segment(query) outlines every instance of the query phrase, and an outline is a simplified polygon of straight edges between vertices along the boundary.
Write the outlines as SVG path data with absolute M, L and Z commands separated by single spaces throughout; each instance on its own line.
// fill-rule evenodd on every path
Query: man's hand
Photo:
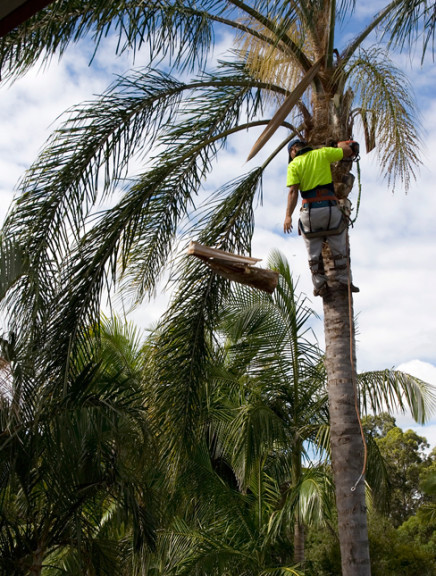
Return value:
M 292 217 L 290 216 L 286 216 L 284 223 L 284 232 L 287 233 L 291 233 L 292 231 Z
M 359 155 L 360 148 L 359 143 L 353 140 L 349 140 L 347 141 L 342 141 L 337 143 L 337 146 L 343 149 L 344 157 L 345 158 L 351 158 L 356 159 Z
M 292 229 L 292 215 L 294 212 L 298 199 L 298 192 L 299 188 L 298 185 L 290 185 L 288 193 L 288 197 L 286 211 L 286 215 L 284 223 L 284 233 L 291 233 Z

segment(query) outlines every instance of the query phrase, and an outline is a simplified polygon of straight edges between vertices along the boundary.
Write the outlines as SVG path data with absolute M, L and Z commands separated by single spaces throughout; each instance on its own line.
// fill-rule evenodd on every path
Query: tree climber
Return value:
M 292 216 L 298 201 L 298 191 L 301 190 L 302 204 L 298 225 L 299 231 L 303 236 L 308 254 L 315 296 L 325 296 L 329 289 L 324 271 L 322 255 L 323 241 L 327 241 L 333 258 L 336 278 L 341 288 L 347 289 L 350 281 L 351 292 L 359 292 L 359 288 L 353 285 L 348 264 L 347 233 L 347 223 L 336 198 L 332 180 L 331 163 L 347 158 L 351 158 L 358 156 L 358 144 L 354 142 L 339 142 L 336 147 L 326 147 L 314 149 L 301 139 L 294 139 L 288 144 L 289 160 L 287 175 L 288 196 L 284 226 L 284 233 L 292 233 Z

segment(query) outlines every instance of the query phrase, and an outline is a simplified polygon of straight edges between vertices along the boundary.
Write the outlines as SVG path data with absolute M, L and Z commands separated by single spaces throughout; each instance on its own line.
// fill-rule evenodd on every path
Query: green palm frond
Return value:
M 299 377 L 310 372 L 312 364 L 320 359 L 320 354 L 309 326 L 310 317 L 315 313 L 306 305 L 306 299 L 301 295 L 297 295 L 288 264 L 280 253 L 276 252 L 268 259 L 267 266 L 280 273 L 278 286 L 272 296 L 235 286 L 233 295 L 226 304 L 223 319 L 226 332 L 234 343 L 228 353 L 246 364 L 250 358 L 255 358 L 250 370 L 257 370 L 265 375 L 265 371 L 275 371 L 273 381 L 278 378 L 282 381 Z M 248 355 L 244 361 L 243 353 L 244 349 Z
M 365 123 L 371 117 L 371 125 L 367 128 L 374 133 L 382 172 L 390 184 L 393 188 L 398 180 L 408 189 L 411 178 L 416 178 L 416 171 L 421 163 L 419 156 L 420 142 L 419 134 L 420 130 L 420 123 L 413 99 L 411 86 L 403 72 L 394 67 L 386 53 L 377 48 L 369 51 L 361 50 L 359 55 L 349 63 L 349 68 L 347 72 L 348 82 L 355 92 L 360 105 L 359 111 Z
M 223 530 L 219 530 L 219 520 L 207 528 L 201 529 L 193 529 L 179 520 L 172 531 L 165 539 L 165 544 L 171 549 L 172 555 L 171 565 L 167 569 L 169 574 L 189 575 L 194 572 L 206 576 L 206 574 L 223 574 L 240 573 L 248 563 L 253 564 L 248 551 L 240 548 L 237 542 L 228 541 Z
M 244 251 L 250 244 L 248 239 L 252 233 L 252 224 L 247 228 L 243 221 L 252 222 L 251 206 L 244 220 L 239 214 L 238 198 L 228 193 L 234 186 L 233 181 L 221 190 L 209 194 L 201 207 L 194 206 L 193 196 L 198 192 L 205 195 L 201 190 L 202 183 L 211 169 L 213 161 L 221 148 L 225 146 L 231 134 L 248 126 L 238 127 L 240 116 L 246 112 L 249 118 L 256 114 L 261 103 L 259 90 L 250 91 L 247 87 L 247 77 L 243 74 L 237 75 L 227 74 L 206 78 L 204 82 L 198 84 L 185 101 L 183 114 L 178 117 L 176 125 L 170 125 L 160 139 L 166 148 L 155 161 L 161 164 L 167 162 L 169 167 L 174 166 L 167 176 L 174 188 L 168 187 L 168 195 L 152 199 L 146 207 L 147 217 L 133 229 L 134 235 L 124 251 L 122 291 L 131 296 L 134 303 L 139 303 L 155 284 L 165 266 L 167 254 L 163 248 L 168 241 L 163 232 L 167 219 L 163 214 L 183 190 L 183 197 L 192 201 L 186 204 L 186 221 L 183 232 L 183 236 L 200 234 L 203 227 L 213 227 L 216 231 L 213 241 L 214 246 L 220 245 L 224 250 L 236 250 L 236 233 L 229 237 L 229 227 L 225 219 L 239 218 L 241 227 L 237 230 L 241 237 L 237 241 Z M 210 213 L 211 206 L 217 212 L 211 220 Z M 155 259 L 158 254 L 164 254 L 164 258 Z M 204 242 L 211 243 L 207 237 Z M 178 168 L 177 161 L 182 164 Z
M 371 435 L 366 435 L 367 453 L 367 458 L 368 462 L 365 475 L 365 479 L 371 491 L 371 500 L 378 510 L 382 511 L 386 511 L 388 506 L 391 483 L 390 475 L 386 463 L 381 454 L 378 444 Z
M 317 432 L 315 441 L 318 448 L 321 452 L 325 453 L 330 454 L 330 425 L 323 423 L 319 428 Z
M 408 0 L 397 3 L 398 5 L 391 15 L 386 24 L 385 34 L 390 36 L 390 45 L 402 49 L 407 45 L 412 49 L 417 43 L 422 43 L 422 59 L 424 59 L 426 52 L 431 49 L 434 54 L 435 25 L 436 21 L 436 5 L 433 3 L 429 3 L 424 0 Z
M 14 242 L 3 233 L 0 233 L 0 302 L 2 301 L 5 295 L 19 280 L 27 270 L 27 262 L 22 249 L 19 244 Z
M 288 486 L 282 498 L 280 509 L 275 512 L 271 519 L 269 529 L 273 535 L 279 530 L 281 525 L 289 524 L 293 525 L 296 519 L 310 526 L 323 526 L 327 520 L 331 518 L 334 508 L 334 486 L 328 470 L 323 466 L 318 466 L 308 468 L 303 470 L 297 484 Z
M 208 8 L 217 8 L 225 11 L 225 2 L 201 2 L 199 9 L 195 3 L 177 1 L 165 3 L 147 2 L 140 0 L 116 0 L 109 3 L 104 0 L 58 0 L 31 18 L 0 41 L 0 60 L 3 78 L 14 77 L 25 72 L 43 56 L 46 62 L 56 54 L 62 55 L 70 44 L 88 36 L 92 39 L 96 51 L 104 37 L 114 32 L 118 39 L 114 54 L 121 54 L 129 49 L 136 53 L 144 44 L 148 45 L 151 59 L 161 59 L 167 57 L 177 65 L 192 67 L 197 64 L 202 64 L 209 49 L 212 38 L 211 20 L 206 17 Z
M 210 447 L 204 442 L 197 445 L 195 451 L 191 456 L 179 478 L 173 494 L 175 508 L 188 521 L 205 526 L 216 522 L 220 517 L 223 526 L 232 526 L 232 538 L 250 539 L 256 531 L 256 523 L 250 515 L 250 508 L 253 503 L 253 495 L 240 492 L 237 488 L 232 468 L 222 456 L 218 457 L 216 453 L 211 453 Z
M 436 409 L 436 395 L 431 385 L 406 373 L 394 370 L 385 370 L 358 374 L 361 407 L 366 412 L 372 411 L 378 413 L 385 411 L 394 412 L 398 410 L 402 412 L 409 409 L 416 422 L 424 424 Z
M 281 419 L 267 404 L 259 399 L 258 401 L 249 401 L 237 411 L 231 424 L 219 429 L 221 451 L 228 457 L 242 490 L 250 487 L 253 492 L 257 487 L 252 485 L 253 475 L 265 453 L 275 450 L 285 449 L 287 444 L 285 428 Z
M 237 123 L 243 107 L 253 116 L 259 105 L 259 96 L 247 90 L 247 79 L 232 67 L 230 71 L 214 77 L 210 76 L 195 84 L 199 97 L 184 107 L 183 114 L 190 119 L 171 128 L 171 113 L 166 116 L 159 103 L 169 104 L 168 96 L 175 106 L 173 114 L 177 113 L 177 101 L 170 98 L 184 89 L 193 90 L 194 86 L 184 86 L 161 74 L 152 78 L 156 81 L 148 93 L 150 79 L 142 74 L 134 75 L 133 80 L 122 80 L 104 96 L 97 107 L 99 111 L 112 109 L 112 104 L 118 103 L 118 114 L 106 114 L 97 127 L 91 119 L 97 113 L 92 105 L 84 118 L 75 114 L 56 135 L 39 162 L 33 167 L 23 185 L 24 193 L 4 229 L 12 236 L 27 239 L 26 253 L 32 254 L 32 267 L 25 280 L 21 300 L 15 292 L 10 306 L 25 323 L 36 309 L 50 310 L 49 302 L 55 300 L 55 307 L 48 316 L 55 319 L 58 310 L 66 305 L 74 290 L 67 341 L 59 349 L 67 359 L 67 352 L 80 328 L 93 323 L 98 316 L 101 295 L 106 284 L 110 288 L 116 280 L 118 265 L 139 301 L 146 291 L 152 290 L 165 268 L 180 221 L 187 213 L 193 194 L 200 186 L 217 151 Z M 120 202 L 101 217 L 89 215 L 96 201 L 98 175 L 101 167 L 105 169 L 103 192 L 117 181 L 131 154 L 142 141 L 141 136 L 149 122 L 156 122 L 156 132 L 166 118 L 166 123 L 160 138 L 168 146 L 150 170 L 131 185 Z M 211 224 L 220 230 L 217 220 L 229 215 L 231 208 L 226 201 Z M 29 297 L 32 288 L 46 299 L 44 306 L 34 297 Z M 206 114 L 198 105 L 203 97 L 210 113 Z M 98 222 L 80 238 L 89 220 Z M 129 146 L 123 145 L 134 132 L 134 137 Z M 49 332 L 58 325 L 56 320 L 48 326 Z M 64 157 L 64 164 L 56 164 L 57 157 Z M 68 135 L 72 132 L 78 139 L 69 140 Z M 60 277 L 60 286 L 56 287 L 56 276 Z M 248 240 L 242 237 L 239 241 L 249 245 Z M 250 222 L 252 209 L 245 219 Z M 31 227 L 32 235 L 25 233 Z M 192 131 L 192 121 L 197 129 Z M 157 135 L 150 133 L 153 141 Z
M 99 200 L 103 201 L 108 194 L 112 193 L 125 173 L 130 159 L 139 147 L 152 146 L 160 127 L 171 119 L 172 111 L 176 111 L 182 92 L 187 86 L 160 72 L 143 71 L 134 73 L 131 78 L 121 78 L 97 101 L 78 106 L 66 113 L 66 120 L 53 134 L 39 158 L 27 172 L 20 186 L 21 194 L 14 211 L 6 221 L 5 228 L 8 234 L 22 237 L 26 230 L 32 228 L 32 236 L 29 240 L 31 252 L 40 252 L 40 245 L 47 244 L 52 251 L 56 243 L 61 253 L 67 253 L 72 233 L 74 240 L 78 238 L 88 216 Z
M 202 398 L 207 380 L 208 365 L 212 352 L 212 332 L 217 320 L 219 307 L 229 288 L 229 282 L 215 275 L 206 265 L 186 258 L 180 269 L 181 279 L 178 290 L 160 326 L 156 346 L 157 353 L 155 359 L 156 372 L 154 373 L 157 410 L 163 420 L 162 427 L 169 432 L 168 438 L 171 448 L 183 441 L 187 447 L 198 432 L 198 426 L 202 423 L 201 414 Z M 257 169 L 225 188 L 226 202 L 218 205 L 204 221 L 202 225 L 203 232 L 200 238 L 201 243 L 244 254 L 248 247 L 240 243 L 246 238 L 251 241 L 253 198 L 261 183 L 262 170 Z M 248 238 L 239 232 L 244 230 L 248 230 Z M 230 209 L 233 217 L 228 219 Z M 174 410 L 168 410 L 168 406 L 173 406 Z

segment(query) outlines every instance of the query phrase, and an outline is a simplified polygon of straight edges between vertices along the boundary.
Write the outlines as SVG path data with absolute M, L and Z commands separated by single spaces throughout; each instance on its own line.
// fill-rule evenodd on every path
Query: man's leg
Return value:
M 305 243 L 309 261 L 309 265 L 312 275 L 312 280 L 314 287 L 314 294 L 316 295 L 320 294 L 324 286 L 326 286 L 326 279 L 321 252 L 322 250 L 323 239 L 321 238 L 307 239 L 303 234 L 303 238 Z
M 336 279 L 341 285 L 348 288 L 349 283 L 352 292 L 359 292 L 359 289 L 353 285 L 351 269 L 349 263 L 349 258 L 347 240 L 347 230 L 344 230 L 341 234 L 329 236 L 327 239 L 333 259 Z
M 314 287 L 314 295 L 323 295 L 327 288 L 327 280 L 325 275 L 322 254 L 322 247 L 324 239 L 321 237 L 308 239 L 303 233 L 302 235 L 305 243 L 309 261 L 309 265 L 312 275 L 312 280 Z M 302 209 L 300 212 L 300 218 L 304 230 L 309 231 L 314 229 L 318 229 L 323 225 L 318 222 L 319 219 L 316 210 Z

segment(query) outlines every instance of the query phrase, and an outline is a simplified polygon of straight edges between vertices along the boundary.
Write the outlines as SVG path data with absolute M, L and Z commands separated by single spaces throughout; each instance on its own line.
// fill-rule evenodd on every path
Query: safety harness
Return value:
M 329 183 L 329 184 L 318 186 L 310 190 L 301 192 L 303 208 L 308 208 L 309 212 L 309 218 L 310 230 L 305 230 L 300 219 L 299 222 L 299 231 L 308 238 L 324 237 L 339 234 L 348 227 L 345 217 L 341 219 L 340 225 L 334 228 L 330 228 L 331 214 L 331 207 L 337 205 L 338 201 L 335 195 L 333 183 Z M 311 222 L 310 213 L 313 208 L 318 208 L 321 207 L 329 207 L 330 209 L 327 229 L 313 231 Z

